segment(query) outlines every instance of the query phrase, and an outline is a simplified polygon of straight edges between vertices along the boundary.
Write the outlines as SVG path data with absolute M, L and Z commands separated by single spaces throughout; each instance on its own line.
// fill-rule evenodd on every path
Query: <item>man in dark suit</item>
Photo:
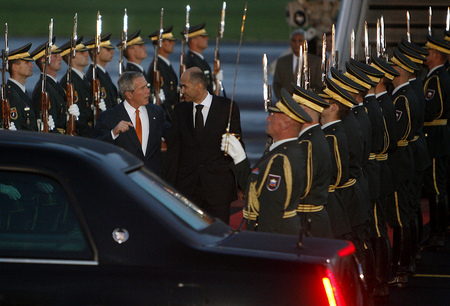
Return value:
M 305 32 L 301 29 L 297 29 L 291 33 L 290 44 L 293 53 L 278 58 L 273 81 L 273 90 L 275 95 L 278 100 L 280 99 L 281 88 L 286 88 L 290 94 L 293 94 L 293 89 L 291 85 L 292 82 L 296 82 L 297 71 L 300 47 L 302 46 L 305 40 Z M 310 72 L 310 83 L 312 91 L 318 92 L 322 89 L 321 74 L 321 58 L 315 55 L 310 53 L 308 55 L 308 64 Z
M 186 196 L 203 209 L 228 224 L 230 215 L 230 203 L 237 199 L 237 192 L 235 176 L 229 166 L 232 161 L 231 157 L 225 155 L 220 149 L 222 135 L 227 129 L 231 101 L 225 98 L 211 95 L 207 90 L 207 78 L 200 68 L 194 67 L 185 71 L 180 80 L 181 91 L 186 101 L 175 106 L 172 121 L 172 129 L 168 143 L 167 157 L 166 161 L 167 167 L 166 178 Z M 233 102 L 229 132 L 241 135 L 240 113 L 237 104 Z
M 9 53 L 9 71 L 10 77 L 6 84 L 7 88 L 6 92 L 6 96 L 10 104 L 10 118 L 11 124 L 10 129 L 38 131 L 36 110 L 33 105 L 30 98 L 26 92 L 25 85 L 26 79 L 32 75 L 33 60 L 28 52 L 31 46 L 31 43 L 28 44 L 18 49 L 14 50 Z
M 143 74 L 138 72 L 124 72 L 118 81 L 120 95 L 126 100 L 113 108 L 102 112 L 99 116 L 93 132 L 92 137 L 112 143 L 123 148 L 143 160 L 146 166 L 151 170 L 157 174 L 161 174 L 161 138 L 167 138 L 170 130 L 170 124 L 165 119 L 165 115 L 163 110 L 159 105 L 149 104 L 150 92 L 145 78 Z

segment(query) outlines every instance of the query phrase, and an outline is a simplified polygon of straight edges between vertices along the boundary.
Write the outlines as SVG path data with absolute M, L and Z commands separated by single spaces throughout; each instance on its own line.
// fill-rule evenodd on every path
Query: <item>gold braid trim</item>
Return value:
M 409 105 L 409 102 L 406 96 L 402 95 L 400 95 L 394 100 L 393 104 L 395 105 L 398 99 L 402 97 L 404 97 L 405 101 L 405 105 L 408 118 L 408 122 L 406 130 L 402 138 L 398 141 L 398 145 L 401 146 L 407 146 L 408 142 L 407 144 L 408 140 L 407 139 L 411 131 L 411 117 Z M 406 145 L 405 143 L 406 141 Z
M 322 211 L 324 207 L 323 205 L 319 205 L 307 204 L 299 204 L 299 205 L 296 210 L 298 212 L 317 212 Z
M 436 119 L 430 122 L 424 122 L 424 126 L 443 126 L 447 125 L 448 120 L 446 119 Z
M 356 179 L 352 178 L 353 179 L 349 179 L 349 181 L 348 181 L 344 184 L 340 186 L 337 186 L 336 189 L 340 189 L 345 188 L 352 186 L 356 183 Z
M 370 153 L 369 158 L 369 160 L 375 160 L 376 158 L 376 154 L 374 153 Z
M 384 132 L 384 136 L 383 139 L 384 143 L 382 153 L 381 151 L 380 155 L 385 153 L 388 149 L 389 147 L 390 137 L 386 122 L 386 121 L 383 115 Z M 386 154 L 386 158 L 387 160 L 387 156 Z
M 313 168 L 312 149 L 312 143 L 308 140 L 303 140 L 299 143 L 301 144 L 306 142 L 308 146 L 307 151 L 307 168 L 306 187 L 304 192 L 300 199 L 304 199 L 309 193 L 311 189 L 313 180 Z
M 329 192 L 334 192 L 337 187 L 340 183 L 340 182 L 342 175 L 342 166 L 340 157 L 339 152 L 339 148 L 336 136 L 334 135 L 326 135 L 326 137 L 329 137 L 333 138 L 334 154 L 337 167 L 337 173 L 336 180 L 334 185 L 330 185 L 329 190 Z
M 379 153 L 381 154 L 377 154 L 375 158 L 376 158 L 377 161 L 386 161 L 388 158 L 388 153 Z
M 438 87 L 438 91 L 440 99 L 440 112 L 438 116 L 434 119 L 440 119 L 443 113 L 444 108 L 443 105 L 442 93 L 440 85 L 439 77 L 437 76 L 431 76 L 426 82 L 424 86 L 424 94 L 426 94 L 426 92 L 428 89 L 428 85 L 431 80 L 431 79 L 436 78 L 436 82 Z

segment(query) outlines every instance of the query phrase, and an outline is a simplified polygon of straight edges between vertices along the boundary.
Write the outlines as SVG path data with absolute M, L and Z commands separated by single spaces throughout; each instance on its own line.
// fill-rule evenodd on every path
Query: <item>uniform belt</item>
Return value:
M 356 183 L 356 179 L 352 178 L 353 179 L 349 179 L 349 181 L 348 181 L 344 184 L 336 187 L 336 189 L 340 189 L 345 188 L 352 186 Z
M 248 220 L 251 220 L 256 221 L 258 216 L 258 214 L 254 212 L 249 212 L 248 210 L 244 209 L 243 212 L 243 217 Z M 283 219 L 287 218 L 291 218 L 296 216 L 297 215 L 297 211 L 295 210 L 291 210 L 293 211 L 285 211 L 283 217 Z
M 376 154 L 374 153 L 370 153 L 369 158 L 369 160 L 375 160 L 376 158 Z
M 419 137 L 419 135 L 417 135 L 412 139 L 409 141 L 412 142 L 416 141 Z
M 376 156 L 376 160 L 379 161 L 386 161 L 388 158 L 388 153 L 384 153 L 380 154 L 377 154 Z
M 299 204 L 296 211 L 299 212 L 318 212 L 322 210 L 323 210 L 324 206 L 323 205 L 319 205 L 305 204 Z
M 398 142 L 398 146 L 405 147 L 403 146 L 408 146 L 409 141 L 407 140 L 399 140 Z
M 424 122 L 424 126 L 440 126 L 447 125 L 447 119 L 436 119 L 430 122 Z

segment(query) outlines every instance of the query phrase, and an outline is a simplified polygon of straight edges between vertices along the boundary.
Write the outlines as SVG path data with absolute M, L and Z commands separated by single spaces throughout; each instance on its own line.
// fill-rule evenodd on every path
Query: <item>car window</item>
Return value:
M 74 212 L 68 197 L 64 190 L 57 181 L 39 174 L 13 171 L 0 171 L 0 257 L 52 259 L 91 259 L 92 255 L 87 240 L 83 234 L 78 220 Z
M 192 202 L 178 192 L 172 189 L 163 183 L 155 179 L 145 172 L 141 170 L 139 170 L 129 174 L 130 178 L 156 199 L 178 217 L 184 221 L 193 228 L 199 232 L 214 222 L 212 218 L 199 208 Z

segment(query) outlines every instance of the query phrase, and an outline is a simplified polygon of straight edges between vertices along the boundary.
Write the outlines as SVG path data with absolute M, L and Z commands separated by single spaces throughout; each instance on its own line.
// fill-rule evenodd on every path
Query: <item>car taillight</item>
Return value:
M 337 252 L 340 257 L 344 257 L 351 254 L 355 253 L 355 247 L 352 242 L 348 241 L 345 241 L 349 244 L 347 246 Z
M 322 279 L 324 287 L 328 300 L 330 306 L 343 306 L 345 305 L 345 301 L 342 294 L 341 290 L 334 275 L 330 269 L 327 269 L 326 273 L 326 277 Z

